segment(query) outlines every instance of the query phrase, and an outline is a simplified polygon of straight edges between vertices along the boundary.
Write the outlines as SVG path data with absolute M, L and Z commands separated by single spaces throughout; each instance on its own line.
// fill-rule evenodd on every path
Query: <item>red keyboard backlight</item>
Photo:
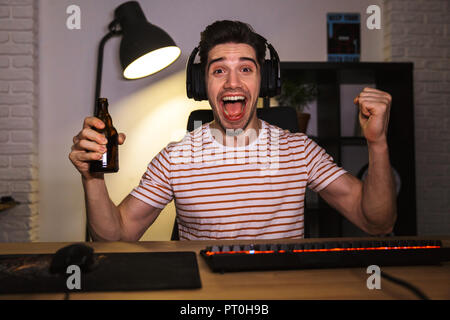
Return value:
M 441 246 L 399 246 L 395 247 L 377 247 L 355 248 L 341 248 L 319 249 L 314 249 L 292 250 L 287 251 L 283 250 L 273 251 L 275 250 L 263 251 L 252 250 L 246 251 L 237 251 L 215 252 L 208 251 L 204 253 L 209 256 L 217 254 L 260 254 L 283 253 L 292 253 L 315 252 L 325 252 L 348 251 L 352 251 L 375 250 L 398 250 L 421 249 L 434 249 L 441 248 Z

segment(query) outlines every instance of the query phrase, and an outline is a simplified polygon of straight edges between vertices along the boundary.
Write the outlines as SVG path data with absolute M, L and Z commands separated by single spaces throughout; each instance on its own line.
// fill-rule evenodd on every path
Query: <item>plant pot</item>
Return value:
M 310 118 L 310 114 L 306 113 L 298 112 L 297 110 L 297 115 L 299 130 L 299 132 L 304 133 L 306 133 L 308 124 Z

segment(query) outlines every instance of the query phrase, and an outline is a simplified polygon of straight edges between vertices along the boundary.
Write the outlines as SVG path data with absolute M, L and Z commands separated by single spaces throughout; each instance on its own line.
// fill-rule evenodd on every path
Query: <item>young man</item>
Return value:
M 76 136 L 69 158 L 81 173 L 91 236 L 96 240 L 116 240 L 137 241 L 157 217 L 166 204 L 175 199 L 180 239 L 260 239 L 303 238 L 304 195 L 307 186 L 311 188 L 358 227 L 371 234 L 385 234 L 391 232 L 396 218 L 396 200 L 386 138 L 391 100 L 390 94 L 366 87 L 354 100 L 360 111 L 359 117 L 369 149 L 369 170 L 366 180 L 362 182 L 334 164 L 332 159 L 324 150 L 303 134 L 284 131 L 257 118 L 256 110 L 261 78 L 261 68 L 265 54 L 265 41 L 243 22 L 219 21 L 207 27 L 201 36 L 199 53 L 204 72 L 208 98 L 214 114 L 214 121 L 188 133 L 182 141 L 169 144 L 150 163 L 138 186 L 117 206 L 110 200 L 102 175 L 88 173 L 89 161 L 101 158 L 106 140 L 91 128 L 101 128 L 104 124 L 98 119 L 91 117 L 85 119 L 83 130 Z M 125 135 L 120 133 L 119 144 L 124 143 Z

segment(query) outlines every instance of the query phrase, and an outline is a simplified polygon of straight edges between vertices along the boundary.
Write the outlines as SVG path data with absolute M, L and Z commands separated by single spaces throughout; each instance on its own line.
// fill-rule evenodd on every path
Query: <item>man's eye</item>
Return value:
M 253 70 L 249 67 L 243 67 L 242 70 L 244 72 L 250 72 Z
M 221 69 L 215 69 L 214 71 L 213 69 L 213 74 L 222 74 L 223 72 L 223 70 Z

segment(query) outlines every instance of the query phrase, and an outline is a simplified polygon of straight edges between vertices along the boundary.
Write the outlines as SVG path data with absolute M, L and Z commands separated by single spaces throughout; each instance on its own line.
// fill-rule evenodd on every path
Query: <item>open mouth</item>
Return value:
M 237 121 L 243 117 L 247 101 L 247 98 L 243 95 L 228 95 L 223 97 L 222 96 L 221 104 L 224 116 L 227 120 L 232 121 Z

